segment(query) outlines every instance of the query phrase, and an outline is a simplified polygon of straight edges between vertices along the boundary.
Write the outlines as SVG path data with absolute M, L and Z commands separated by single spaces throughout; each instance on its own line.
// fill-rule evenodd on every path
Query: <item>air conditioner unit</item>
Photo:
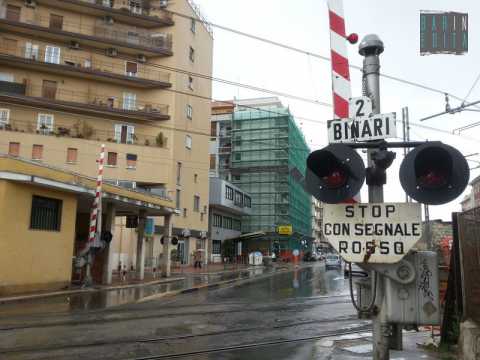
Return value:
M 118 52 L 116 48 L 110 48 L 106 49 L 106 55 L 109 56 L 114 57 L 118 55 Z
M 168 5 L 168 0 L 160 0 L 159 4 L 160 8 L 166 8 Z
M 141 54 L 138 54 L 137 57 L 137 61 L 141 63 L 146 63 L 147 59 L 145 55 Z
M 72 49 L 76 50 L 80 49 L 80 43 L 79 43 L 76 41 L 72 40 L 70 43 L 70 44 L 69 48 Z
M 25 0 L 25 6 L 27 7 L 34 8 L 38 5 L 37 4 L 36 0 Z
M 114 20 L 113 17 L 112 17 L 108 15 L 104 16 L 104 22 L 109 25 L 113 25 L 114 24 Z

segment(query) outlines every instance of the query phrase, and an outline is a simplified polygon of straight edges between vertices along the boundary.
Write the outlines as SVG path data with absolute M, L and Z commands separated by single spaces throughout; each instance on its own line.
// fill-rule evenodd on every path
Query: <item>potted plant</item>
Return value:
M 164 137 L 163 132 L 161 132 L 157 135 L 156 139 L 156 143 L 158 147 L 163 147 L 165 142 L 165 138 Z

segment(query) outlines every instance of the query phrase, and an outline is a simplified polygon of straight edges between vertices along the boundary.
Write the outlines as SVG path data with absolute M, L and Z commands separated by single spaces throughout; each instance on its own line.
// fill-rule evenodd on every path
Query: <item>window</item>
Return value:
M 245 195 L 244 196 L 244 203 L 245 207 L 250 208 L 251 208 L 251 198 L 249 196 Z
M 216 137 L 217 135 L 217 123 L 216 121 L 212 121 L 211 124 L 211 137 Z M 214 138 L 213 140 L 215 140 Z
M 182 163 L 178 162 L 177 163 L 176 180 L 176 184 L 179 185 L 181 185 L 181 177 Z
M 77 161 L 77 154 L 78 152 L 76 148 L 68 148 L 67 151 L 67 163 L 71 164 L 75 164 Z
M 115 152 L 108 152 L 107 157 L 107 165 L 110 166 L 117 166 L 117 153 Z
M 187 216 L 187 208 L 184 208 L 183 211 L 183 217 L 186 218 Z
M 28 41 L 25 45 L 25 58 L 29 59 L 38 60 L 39 56 L 39 47 L 37 44 L 33 44 L 29 42 Z
M 185 140 L 185 147 L 188 149 L 192 149 L 192 137 L 190 135 L 186 135 Z
M 198 181 L 198 174 L 194 174 L 194 183 L 197 183 Z
M 45 62 L 47 63 L 60 64 L 60 51 L 61 51 L 60 47 L 50 46 L 47 45 L 45 51 Z
M 40 132 L 45 133 L 49 133 L 53 131 L 54 123 L 54 115 L 52 114 L 38 114 L 37 125 L 37 130 Z
M 191 120 L 192 120 L 193 116 L 193 109 L 191 105 L 187 104 L 186 107 L 186 117 Z
M 35 230 L 60 231 L 61 221 L 62 205 L 62 201 L 60 200 L 49 198 L 34 195 L 32 199 L 31 215 L 30 224 L 30 229 Z
M 218 255 L 221 254 L 221 240 L 212 240 L 212 254 Z
M 241 192 L 237 191 L 235 191 L 235 197 L 234 204 L 240 207 L 243 207 L 243 194 Z
M 235 160 L 241 160 L 241 153 L 240 152 L 236 152 L 235 155 Z
M 196 33 L 196 21 L 193 17 L 191 20 L 191 24 L 190 29 L 192 33 Z
M 222 216 L 217 214 L 213 214 L 213 226 L 216 227 L 222 227 Z
M 233 219 L 233 230 L 240 231 L 241 231 L 241 221 L 237 219 Z
M 193 84 L 194 80 L 192 76 L 188 76 L 188 88 L 191 90 L 193 90 Z
M 115 141 L 118 143 L 129 144 L 133 144 L 134 140 L 134 126 L 129 125 L 117 124 L 116 124 L 114 130 L 115 128 Z
M 214 154 L 210 154 L 210 170 L 215 170 L 216 168 L 216 155 Z
M 14 156 L 19 156 L 20 150 L 20 143 L 16 142 L 10 142 L 9 145 L 9 155 Z
M 126 110 L 136 110 L 136 94 L 134 93 L 129 93 L 125 92 L 124 94 L 123 92 L 123 109 Z
M 178 190 L 177 188 L 176 193 L 176 209 L 180 209 L 181 201 L 181 190 Z
M 138 68 L 138 64 L 134 62 L 128 62 L 127 60 L 125 67 L 126 75 L 129 76 L 136 77 L 137 75 Z
M 32 148 L 32 160 L 42 160 L 43 156 L 43 145 L 40 145 L 34 144 Z
M 193 211 L 195 212 L 199 212 L 200 206 L 200 197 L 197 195 L 194 196 Z
M 63 26 L 63 16 L 52 14 L 50 14 L 50 18 L 49 27 L 51 29 L 62 30 Z
M 16 21 L 20 21 L 21 7 L 8 4 L 7 3 L 6 18 L 9 20 Z
M 135 154 L 131 154 L 127 153 L 126 155 L 127 169 L 136 169 L 137 161 L 137 155 Z
M 204 213 L 200 213 L 200 221 L 203 222 L 204 218 Z
M 190 46 L 189 51 L 189 58 L 191 62 L 194 62 L 195 60 L 195 52 L 194 48 Z
M 57 81 L 43 80 L 42 87 L 42 97 L 49 99 L 55 99 L 56 97 L 57 85 Z
M 139 0 L 129 0 L 129 8 L 132 13 L 137 14 L 141 14 L 142 12 L 141 1 Z
M 231 217 L 223 217 L 223 228 L 231 230 L 233 227 L 233 222 Z
M 9 121 L 10 109 L 0 109 L 0 127 L 1 127 L 9 123 Z
M 226 199 L 231 200 L 233 200 L 234 196 L 234 192 L 233 188 L 229 187 L 231 186 L 226 185 L 226 193 L 225 195 Z

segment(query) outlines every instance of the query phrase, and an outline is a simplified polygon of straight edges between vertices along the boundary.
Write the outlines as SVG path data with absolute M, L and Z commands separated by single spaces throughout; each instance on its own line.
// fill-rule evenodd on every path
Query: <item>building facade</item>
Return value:
M 238 238 L 241 234 L 242 223 L 242 219 L 251 214 L 251 196 L 229 182 L 219 178 L 210 178 L 210 184 L 209 235 L 210 245 L 208 255 L 209 261 L 216 263 L 222 262 L 222 244 L 227 240 Z
M 242 225 L 242 233 L 258 233 L 257 237 L 244 240 L 243 248 L 247 251 L 259 250 L 265 253 L 278 252 L 289 258 L 293 249 L 303 250 L 308 247 L 307 243 L 312 241 L 312 219 L 311 196 L 302 188 L 301 181 L 305 173 L 306 159 L 310 151 L 301 132 L 289 111 L 277 98 L 260 98 L 262 99 L 235 100 L 233 109 L 226 103 L 214 104 L 212 120 L 212 130 L 216 130 L 213 147 L 211 144 L 211 172 L 225 179 L 231 179 L 232 183 L 252 196 L 252 214 L 243 218 Z M 278 231 L 279 227 L 287 227 L 293 231 L 280 235 Z
M 211 81 L 193 76 L 195 72 L 211 76 L 213 40 L 211 29 L 202 22 L 194 21 L 201 16 L 191 0 L 168 1 L 164 0 L 116 0 L 100 1 L 78 0 L 61 1 L 41 0 L 1 0 L 0 5 L 0 129 L 1 133 L 0 152 L 59 167 L 86 176 L 96 176 L 98 155 L 102 143 L 106 144 L 104 179 L 109 183 L 171 198 L 177 209 L 172 230 L 193 247 L 203 245 L 208 227 L 208 145 L 211 87 Z M 126 221 L 119 216 L 114 238 L 116 265 L 138 266 L 136 259 L 137 237 L 134 229 L 125 229 Z M 151 235 L 152 247 L 161 251 L 159 232 Z M 153 220 L 158 231 L 162 231 L 163 219 Z M 170 10 L 187 16 L 174 16 Z M 150 256 L 157 258 L 161 255 L 157 253 Z

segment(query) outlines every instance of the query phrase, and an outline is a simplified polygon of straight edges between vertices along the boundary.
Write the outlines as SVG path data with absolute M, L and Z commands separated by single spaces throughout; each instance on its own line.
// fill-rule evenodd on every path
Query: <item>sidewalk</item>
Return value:
M 65 297 L 80 296 L 90 293 L 106 293 L 110 291 L 136 288 L 149 289 L 150 294 L 144 297 L 171 295 L 184 292 L 192 291 L 209 286 L 213 287 L 237 281 L 245 280 L 244 272 L 249 272 L 248 278 L 252 278 L 263 274 L 270 274 L 274 273 L 276 269 L 288 268 L 290 266 L 280 263 L 270 268 L 259 266 L 254 267 L 246 265 L 225 264 L 213 264 L 203 268 L 194 268 L 193 266 L 178 268 L 174 268 L 170 278 L 161 278 L 158 273 L 154 275 L 151 271 L 146 271 L 144 280 L 139 280 L 135 279 L 135 271 L 128 271 L 124 280 L 117 272 L 114 272 L 111 285 L 96 285 L 87 288 L 83 288 L 79 285 L 72 285 L 67 289 L 55 291 L 48 291 L 15 295 L 4 297 L 0 297 L 0 305 L 10 303 L 30 301 L 56 297 Z M 141 300 L 141 297 L 135 300 Z

